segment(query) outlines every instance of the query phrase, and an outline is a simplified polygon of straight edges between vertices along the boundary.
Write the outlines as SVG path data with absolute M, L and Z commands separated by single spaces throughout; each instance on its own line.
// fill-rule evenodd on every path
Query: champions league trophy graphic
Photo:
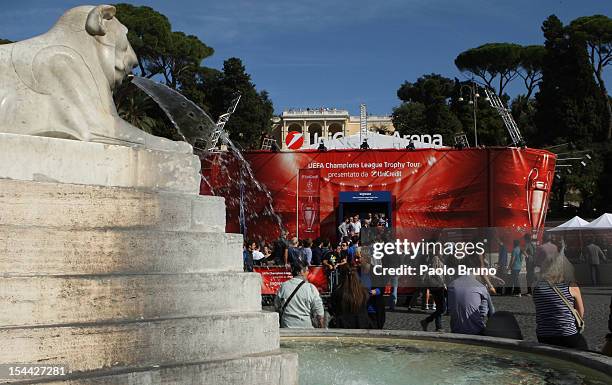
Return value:
M 314 169 L 306 169 L 304 170 L 300 170 L 300 186 L 299 211 L 301 218 L 300 223 L 300 227 L 303 227 L 303 232 L 308 233 L 318 233 L 319 201 L 319 171 Z
M 303 217 L 306 228 L 305 232 L 311 233 L 315 231 L 313 231 L 313 226 L 316 219 L 317 214 L 317 210 L 314 204 L 312 196 L 308 196 L 308 201 L 302 204 L 301 207 L 302 217 Z
M 548 196 L 548 189 L 550 182 L 550 171 L 548 171 L 545 178 L 538 179 L 539 175 L 539 170 L 536 168 L 532 168 L 527 179 L 527 192 L 526 196 L 527 200 L 527 208 L 530 226 L 534 235 L 539 232 L 546 216 Z

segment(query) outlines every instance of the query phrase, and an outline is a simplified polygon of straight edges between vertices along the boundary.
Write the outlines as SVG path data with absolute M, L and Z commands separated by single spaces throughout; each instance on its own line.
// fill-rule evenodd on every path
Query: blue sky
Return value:
M 204 65 L 220 68 L 225 59 L 234 56 L 242 59 L 258 88 L 269 91 L 277 113 L 288 107 L 335 107 L 348 109 L 358 115 L 359 103 L 366 103 L 371 114 L 389 114 L 399 103 L 395 92 L 405 80 L 414 81 L 421 75 L 434 72 L 450 77 L 464 78 L 453 64 L 454 58 L 463 50 L 489 42 L 513 42 L 521 44 L 541 44 L 543 39 L 540 27 L 543 20 L 553 13 L 566 23 L 579 16 L 597 14 L 612 15 L 612 0 L 505 0 L 470 0 L 458 1 L 426 0 L 384 0 L 372 1 L 350 0 L 310 0 L 306 1 L 274 0 L 260 1 L 234 0 L 214 1 L 180 0 L 168 1 L 128 1 L 137 5 L 148 5 L 168 16 L 174 29 L 198 36 L 215 50 L 214 56 L 205 60 Z M 65 9 L 85 2 L 68 0 L 0 0 L 2 15 L 0 38 L 20 40 L 45 32 Z M 519 78 L 509 90 L 512 95 L 523 92 Z M 608 88 L 612 87 L 612 68 L 608 68 L 606 76 Z

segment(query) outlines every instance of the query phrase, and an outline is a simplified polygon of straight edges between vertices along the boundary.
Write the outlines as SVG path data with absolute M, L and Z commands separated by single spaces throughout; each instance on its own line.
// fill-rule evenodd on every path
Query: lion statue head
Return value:
M 119 85 L 137 63 L 137 57 L 127 38 L 128 29 L 115 17 L 116 9 L 110 5 L 75 7 L 65 12 L 48 32 L 24 41 L 0 46 L 0 132 L 74 139 L 85 141 L 132 146 L 142 146 L 151 149 L 187 153 L 193 150 L 186 142 L 176 142 L 149 134 L 128 123 L 118 115 L 113 99 L 112 91 Z

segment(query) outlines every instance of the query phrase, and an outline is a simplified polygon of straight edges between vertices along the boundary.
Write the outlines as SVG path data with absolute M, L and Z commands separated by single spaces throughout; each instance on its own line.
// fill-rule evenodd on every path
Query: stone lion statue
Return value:
M 120 118 L 112 98 L 112 90 L 118 85 L 137 63 L 137 58 L 127 38 L 127 28 L 115 18 L 115 7 L 108 5 L 82 6 L 68 10 L 47 33 L 24 41 L 0 46 L 0 132 L 61 138 L 121 145 L 138 145 L 157 150 L 187 153 L 192 151 L 191 146 L 184 142 L 176 142 L 148 134 Z

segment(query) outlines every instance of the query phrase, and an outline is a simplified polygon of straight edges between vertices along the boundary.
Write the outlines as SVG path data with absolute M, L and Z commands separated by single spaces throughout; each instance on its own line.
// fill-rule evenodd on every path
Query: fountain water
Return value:
M 228 153 L 219 155 L 217 159 L 220 170 L 228 185 L 241 186 L 239 194 L 223 194 L 229 207 L 240 207 L 240 211 L 244 213 L 241 219 L 241 227 L 245 228 L 244 220 L 258 218 L 261 214 L 270 216 L 276 224 L 279 234 L 284 230 L 281 217 L 277 214 L 273 206 L 273 198 L 268 189 L 257 180 L 250 164 L 243 156 L 241 151 L 233 142 L 227 133 L 217 126 L 204 110 L 178 92 L 162 84 L 150 79 L 136 76 L 132 76 L 132 82 L 154 100 L 166 114 L 178 132 L 186 142 L 191 143 L 201 158 L 206 158 L 208 154 L 208 149 L 217 147 L 219 141 L 228 148 Z M 252 211 L 258 197 L 259 193 L 263 193 L 267 200 L 264 205 L 264 209 L 259 212 Z M 217 195 L 205 175 L 201 174 L 202 180 L 206 185 L 212 195 Z M 229 166 L 238 163 L 238 169 Z M 246 190 L 245 185 L 251 187 Z M 231 112 L 228 112 L 228 119 Z
M 394 331 L 362 331 L 338 330 L 325 333 L 289 330 L 282 335 L 281 348 L 298 354 L 300 364 L 299 373 L 300 385 L 373 385 L 378 384 L 397 385 L 446 384 L 490 384 L 509 385 L 513 384 L 548 385 L 602 385 L 611 383 L 612 363 L 600 354 L 563 350 L 551 347 L 529 345 L 519 341 L 488 337 Z

